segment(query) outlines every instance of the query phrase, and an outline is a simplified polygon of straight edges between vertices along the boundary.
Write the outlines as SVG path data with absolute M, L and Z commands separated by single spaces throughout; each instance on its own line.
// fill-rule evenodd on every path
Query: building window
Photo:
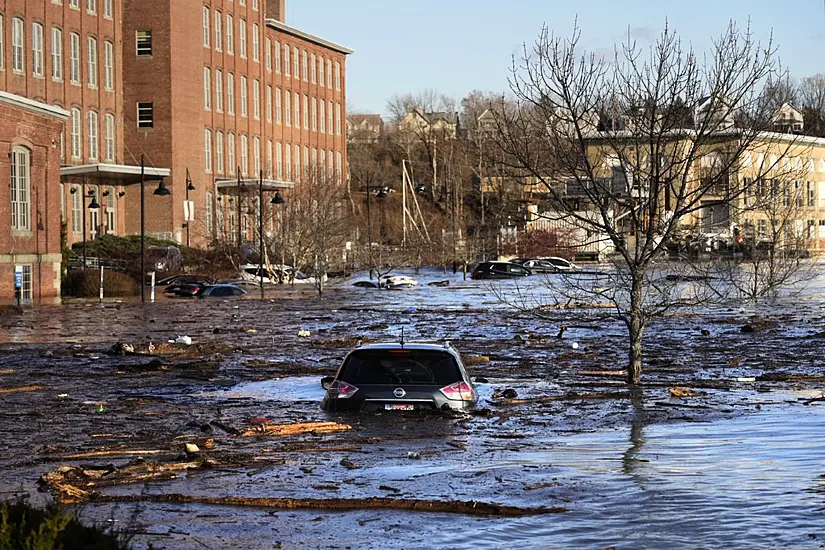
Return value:
M 267 140 L 267 148 L 266 152 L 267 156 L 267 176 L 270 180 L 273 176 L 273 157 L 272 140 Z
M 212 172 L 212 133 L 210 129 L 205 129 L 204 138 L 204 166 L 205 172 L 210 173 Z
M 327 168 L 329 171 L 327 175 L 331 178 L 330 172 L 334 172 L 334 154 L 332 150 L 328 150 L 327 163 Z
M 247 116 L 248 112 L 248 95 L 247 76 L 240 76 L 240 113 L 242 117 Z
M 333 134 L 334 125 L 333 124 L 333 118 L 334 114 L 332 101 L 328 101 L 327 118 L 327 124 L 328 134 L 331 135 Z
M 335 173 L 336 183 L 341 186 L 342 182 L 342 155 L 339 150 L 336 154 L 336 160 Z
M 318 159 L 320 163 L 318 169 L 318 176 L 321 182 L 326 182 L 326 154 L 322 148 L 320 151 L 319 159 Z
M 279 74 L 281 73 L 281 45 L 279 41 L 276 41 L 274 48 L 274 68 L 276 73 Z
M 33 23 L 32 28 L 32 74 L 36 77 L 43 77 L 44 73 L 44 46 L 43 42 L 44 38 L 43 31 L 43 26 L 39 23 Z
M 323 99 L 319 101 L 320 114 L 319 112 L 320 133 L 325 134 L 326 132 L 326 111 L 325 107 L 326 103 Z
M 317 84 L 317 69 L 316 56 L 313 52 L 311 55 L 310 63 L 311 79 L 312 84 Z
M 13 18 L 12 23 L 12 70 L 16 72 L 24 72 L 24 47 L 25 43 L 24 28 L 24 21 L 20 18 Z
M 223 132 L 217 131 L 215 136 L 216 162 L 216 173 L 224 173 L 224 136 Z
M 300 180 L 300 148 L 296 143 L 293 147 L 293 175 L 295 180 Z
M 104 194 L 106 213 L 106 234 L 115 234 L 117 226 L 116 221 L 116 191 L 112 186 L 106 188 Z
M 327 87 L 331 89 L 333 84 L 332 71 L 332 62 L 329 58 L 326 62 L 327 68 Z
M 247 175 L 249 166 L 248 165 L 248 137 L 245 135 L 241 135 L 240 138 L 239 148 L 241 173 L 244 175 Z
M 114 87 L 114 46 L 112 42 L 106 41 L 104 44 L 104 89 L 108 91 L 113 91 Z
M 227 86 L 226 90 L 227 100 L 227 113 L 234 116 L 234 107 L 235 103 L 234 96 L 234 75 L 231 73 L 227 73 Z
M 313 132 L 317 131 L 317 101 L 314 96 L 311 101 L 311 129 Z
M 252 0 L 251 4 L 254 11 L 258 11 L 259 7 L 259 1 L 257 0 Z
M 203 46 L 207 48 L 210 46 L 210 11 L 208 7 L 204 6 L 202 14 L 203 38 Z
M 5 34 L 4 17 L 2 13 L 0 13 L 0 69 L 4 68 L 4 60 L 5 58 L 4 51 L 5 37 L 4 39 Z
M 283 48 L 284 66 L 284 74 L 289 77 L 291 75 L 290 52 L 290 48 L 288 44 L 284 44 Z
M 280 142 L 276 142 L 275 147 L 275 176 L 277 180 L 281 181 L 283 177 L 282 151 L 282 145 Z
M 340 137 L 341 134 L 341 105 L 338 103 L 336 103 L 335 110 L 335 134 Z
M 108 162 L 114 162 L 115 158 L 115 117 L 111 114 L 105 114 L 105 160 Z
M 290 144 L 286 144 L 284 152 L 285 154 L 284 160 L 285 168 L 285 181 L 291 181 L 292 175 L 291 150 Z
M 216 51 L 221 51 L 223 42 L 222 31 L 222 13 L 216 10 L 214 13 L 214 30 L 215 36 L 214 40 L 215 46 Z
M 71 155 L 73 159 L 80 159 L 82 154 L 81 143 L 81 111 L 76 108 L 71 108 L 71 126 L 70 130 L 71 134 Z
M 341 67 L 340 62 L 335 61 L 335 87 L 336 91 L 340 91 L 341 89 Z
M 239 35 L 239 55 L 243 58 L 247 58 L 247 34 L 246 21 L 242 19 L 239 22 L 239 27 L 238 31 Z
M 153 45 L 152 44 L 152 30 L 138 30 L 136 33 L 136 55 L 140 57 L 152 56 Z
M 307 82 L 309 78 L 308 69 L 308 55 L 306 50 L 302 50 L 302 77 L 303 81 Z
M 211 192 L 207 192 L 205 199 L 206 204 L 205 213 L 205 222 L 207 235 L 212 238 L 214 229 L 213 224 L 213 196 Z
M 86 8 L 88 13 L 91 14 L 95 14 L 97 10 L 97 4 L 96 0 L 86 0 Z
M 300 95 L 296 92 L 293 97 L 294 117 L 294 125 L 297 129 L 301 127 Z
M 235 146 L 235 135 L 232 133 L 227 133 L 227 171 L 235 173 L 237 167 L 236 163 Z
M 282 94 L 280 88 L 276 88 L 275 93 L 275 120 L 277 124 L 282 124 Z
M 814 182 L 806 182 L 807 207 L 816 207 L 816 199 L 815 186 Z
M 253 140 L 253 160 L 254 174 L 256 175 L 260 174 L 261 168 L 260 145 L 260 137 L 254 135 Z
M 137 124 L 138 128 L 153 128 L 153 102 L 137 102 Z
M 300 78 L 299 67 L 299 51 L 297 47 L 293 47 L 293 74 L 296 79 Z
M 272 71 L 272 55 L 271 40 L 267 37 L 265 40 L 265 66 L 267 71 L 270 72 Z
M 79 0 L 69 0 L 69 4 L 70 8 L 75 9 L 79 9 Z
M 87 114 L 88 128 L 89 152 L 89 160 L 98 160 L 99 150 L 98 132 L 99 128 L 98 113 L 94 111 L 89 111 Z
M 234 22 L 232 14 L 226 14 L 226 27 L 225 31 L 226 39 L 226 51 L 228 55 L 234 55 Z
M 31 230 L 30 215 L 30 151 L 23 147 L 17 146 L 12 149 L 10 169 L 11 229 L 15 231 L 27 231 Z
M 252 28 L 252 35 L 251 39 L 252 45 L 252 58 L 254 62 L 258 62 L 260 57 L 260 45 L 259 28 L 257 24 L 253 23 Z
M 93 37 L 87 37 L 87 71 L 88 85 L 93 88 L 97 87 L 98 81 L 98 60 L 97 39 Z
M 74 193 L 71 194 L 72 202 L 72 233 L 78 234 L 82 232 L 82 204 L 83 198 L 78 189 L 73 187 Z
M 309 170 L 310 166 L 309 161 L 309 148 L 306 146 L 304 146 L 303 151 L 303 168 L 302 177 L 306 180 L 310 174 Z
M 203 91 L 204 109 L 208 111 L 211 110 L 211 71 L 208 67 L 204 67 L 203 72 Z
M 223 74 L 221 70 L 215 70 L 215 111 L 219 113 L 223 111 Z
M 260 87 L 259 82 L 256 78 L 253 82 L 253 86 L 252 90 L 253 94 L 253 115 L 255 120 L 260 120 Z
M 291 93 L 287 90 L 284 96 L 284 102 L 285 124 L 287 127 L 291 126 L 291 112 L 292 114 L 291 105 Z
M 266 114 L 267 122 L 272 122 L 272 87 L 268 85 L 266 89 Z
M 108 19 L 112 19 L 113 15 L 113 0 L 103 0 L 103 13 L 104 17 Z
M 319 86 L 324 87 L 324 70 L 325 62 L 323 57 L 319 57 L 318 62 L 318 77 L 319 81 L 318 82 Z

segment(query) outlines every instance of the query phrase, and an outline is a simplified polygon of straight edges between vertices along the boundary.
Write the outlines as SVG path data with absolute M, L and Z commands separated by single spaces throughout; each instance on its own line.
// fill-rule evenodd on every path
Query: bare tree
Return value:
M 798 107 L 804 116 L 805 134 L 818 137 L 825 137 L 825 74 L 817 74 L 812 76 L 801 79 L 798 88 Z
M 686 226 L 701 224 L 730 225 L 730 211 L 724 206 L 737 202 L 752 182 L 765 177 L 772 166 L 764 162 L 749 183 L 738 176 L 741 156 L 756 145 L 770 148 L 774 142 L 767 132 L 772 117 L 765 86 L 783 77 L 772 42 L 762 46 L 754 40 L 750 29 L 741 30 L 733 24 L 715 41 L 703 61 L 683 45 L 675 33 L 666 27 L 648 52 L 632 40 L 618 48 L 612 62 L 579 52 L 579 28 L 568 38 L 555 37 L 545 28 L 533 45 L 514 66 L 509 85 L 517 103 L 514 109 L 502 108 L 497 111 L 497 132 L 504 163 L 513 175 L 529 179 L 543 189 L 547 218 L 585 228 L 609 241 L 617 255 L 611 283 L 588 288 L 594 294 L 610 301 L 628 329 L 628 384 L 638 384 L 642 374 L 644 328 L 668 310 L 698 301 L 705 293 L 670 283 L 653 262 L 662 256 L 667 242 Z M 712 152 L 713 162 L 702 162 Z

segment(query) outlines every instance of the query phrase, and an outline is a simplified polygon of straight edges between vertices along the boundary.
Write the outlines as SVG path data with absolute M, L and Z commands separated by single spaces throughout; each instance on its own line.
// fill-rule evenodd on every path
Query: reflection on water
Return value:
M 470 540 L 481 542 L 473 547 L 495 547 L 505 542 L 518 540 L 520 546 L 535 547 L 699 548 L 818 547 L 825 542 L 822 522 L 825 439 L 811 437 L 811 433 L 821 433 L 825 420 L 824 408 L 813 407 L 766 411 L 750 417 L 716 422 L 643 426 L 641 421 L 626 429 L 563 438 L 560 447 L 533 458 L 558 466 L 558 478 L 568 485 L 585 487 L 577 499 L 568 503 L 569 513 L 553 516 L 477 522 L 465 528 L 459 536 L 448 531 L 438 532 L 432 542 L 434 546 L 462 547 Z

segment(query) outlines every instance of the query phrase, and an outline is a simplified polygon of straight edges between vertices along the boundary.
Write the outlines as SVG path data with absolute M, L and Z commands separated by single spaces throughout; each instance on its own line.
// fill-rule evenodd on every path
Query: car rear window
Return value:
M 435 350 L 392 349 L 388 350 L 356 350 L 349 355 L 341 372 L 340 379 L 353 384 L 432 384 L 443 386 L 462 380 L 459 368 L 451 354 Z

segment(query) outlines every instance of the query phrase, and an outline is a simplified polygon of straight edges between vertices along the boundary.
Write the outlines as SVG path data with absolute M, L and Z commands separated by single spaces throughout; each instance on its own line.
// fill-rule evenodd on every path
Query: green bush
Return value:
M 0 504 L 0 550 L 39 550 L 92 548 L 106 550 L 128 550 L 129 546 L 124 538 L 96 527 L 87 527 L 78 522 L 74 516 L 55 507 L 51 507 L 46 510 L 35 509 L 25 502 L 7 503 Z
M 88 270 L 71 270 L 63 281 L 62 286 L 62 294 L 66 296 L 85 298 L 99 297 L 100 281 L 100 270 Z M 137 295 L 140 287 L 136 281 L 124 273 L 108 270 L 104 270 L 103 288 L 105 297 L 120 297 Z

